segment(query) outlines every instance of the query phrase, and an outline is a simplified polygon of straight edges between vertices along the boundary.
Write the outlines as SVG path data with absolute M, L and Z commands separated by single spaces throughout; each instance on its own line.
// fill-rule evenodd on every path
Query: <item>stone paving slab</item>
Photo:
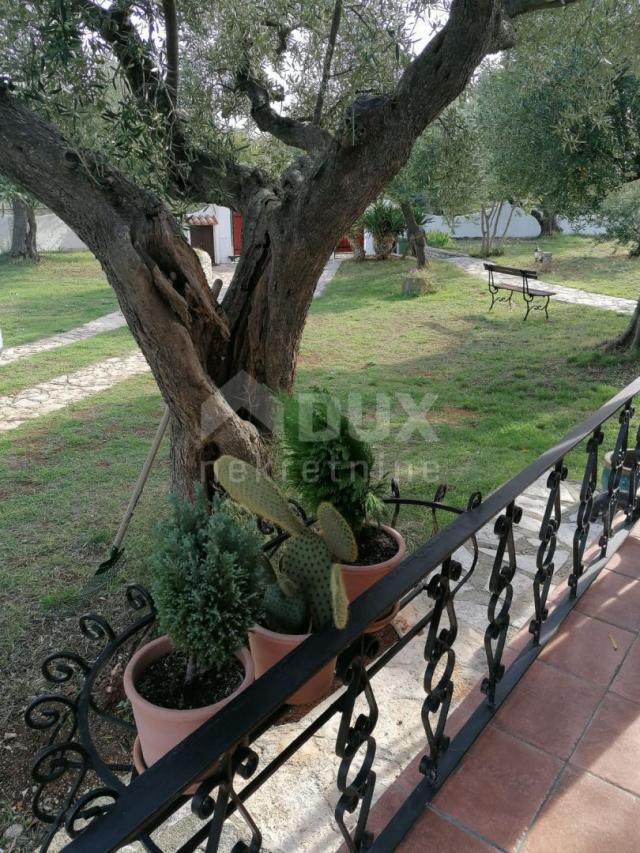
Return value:
M 535 287 L 542 290 L 555 292 L 554 299 L 565 303 L 613 311 L 620 314 L 633 314 L 637 304 L 636 300 L 602 294 L 588 291 L 538 279 L 535 283 Z M 447 261 L 471 275 L 483 278 L 486 286 L 487 274 L 484 268 L 484 261 L 470 256 L 451 253 L 444 250 L 428 249 L 428 256 Z M 513 283 L 513 277 L 499 274 L 495 274 L 495 281 Z
M 22 358 L 41 353 L 77 342 L 104 332 L 115 330 L 125 325 L 126 321 L 120 311 L 115 311 L 68 331 L 30 343 L 4 349 L 0 355 L 0 367 Z
M 94 394 L 108 389 L 117 383 L 135 375 L 148 371 L 149 367 L 142 353 L 137 352 L 125 357 L 114 357 L 69 374 L 60 376 L 10 396 L 0 396 L 0 433 L 14 429 L 29 421 L 62 409 L 68 405 L 82 400 Z

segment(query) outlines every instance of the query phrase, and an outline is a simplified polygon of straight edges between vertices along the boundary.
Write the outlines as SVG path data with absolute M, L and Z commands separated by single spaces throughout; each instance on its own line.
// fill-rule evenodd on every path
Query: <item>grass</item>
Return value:
M 629 259 L 627 251 L 609 241 L 601 241 L 588 236 L 558 234 L 551 237 L 542 237 L 535 239 L 508 239 L 503 243 L 504 254 L 493 258 L 496 262 L 520 267 L 533 268 L 533 253 L 537 245 L 544 251 L 551 251 L 554 257 L 552 270 L 543 276 L 547 280 L 593 292 L 635 299 L 640 298 L 640 259 Z M 459 249 L 473 255 L 479 255 L 481 241 L 477 239 L 460 239 L 454 241 L 450 248 Z
M 12 347 L 66 331 L 117 309 L 117 301 L 103 274 L 99 264 L 88 251 L 45 253 L 39 265 L 0 256 L 0 323 L 5 347 Z
M 485 494 L 513 475 L 639 373 L 639 359 L 605 356 L 597 345 L 620 331 L 627 319 L 613 313 L 556 303 L 549 323 L 534 315 L 525 325 L 519 313 L 498 309 L 488 315 L 486 291 L 463 272 L 442 261 L 432 263 L 435 294 L 413 298 L 400 296 L 401 282 L 412 262 L 345 262 L 323 296 L 313 302 L 301 349 L 295 389 L 306 392 L 318 384 L 329 387 L 367 433 L 375 448 L 381 473 L 396 473 L 403 494 L 432 496 L 438 483 L 447 482 L 449 502 L 464 506 L 470 492 L 479 489 Z M 116 613 L 125 580 L 145 581 L 151 530 L 167 511 L 168 451 L 166 439 L 128 533 L 124 560 L 99 588 L 88 587 L 98 562 L 105 558 L 162 413 L 162 401 L 150 375 L 136 376 L 67 409 L 0 435 L 0 528 L 0 655 L 4 688 L 0 714 L 8 730 L 24 732 L 19 712 L 38 685 L 39 661 L 52 648 L 74 646 L 76 616 L 88 609 Z M 8 376 L 0 373 L 6 387 L 22 387 L 25 381 L 72 369 L 99 352 L 130 344 L 123 329 L 12 366 Z M 400 525 L 413 545 L 425 540 L 429 526 L 421 516 L 402 513 Z M 28 785 L 19 768 L 5 784 L 7 800 Z M 53 290 L 47 311 L 54 317 L 63 316 L 68 297 Z M 24 320 L 27 339 L 42 335 L 41 316 L 32 313 L 37 333 Z M 424 410 L 407 428 L 406 410 Z M 21 754 L 25 763 L 37 746 L 34 740 Z M 103 286 L 97 278 L 86 285 L 91 294 Z M 614 426 L 606 430 L 606 446 L 613 444 Z

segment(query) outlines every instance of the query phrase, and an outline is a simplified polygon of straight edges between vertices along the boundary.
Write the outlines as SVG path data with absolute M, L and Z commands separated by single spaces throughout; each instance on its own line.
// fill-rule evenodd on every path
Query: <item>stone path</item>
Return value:
M 319 279 L 314 294 L 314 298 L 321 297 L 324 293 L 328 284 L 332 280 L 336 273 L 345 256 L 338 258 L 331 258 L 327 263 L 324 270 Z
M 104 332 L 112 331 L 125 325 L 124 317 L 120 311 L 115 311 L 66 332 L 38 340 L 34 342 L 4 349 L 0 355 L 0 367 L 19 359 L 68 345 L 77 342 Z
M 612 311 L 621 314 L 633 314 L 637 304 L 636 300 L 629 299 L 591 292 L 537 279 L 535 287 L 547 291 L 554 291 L 556 295 L 552 298 L 561 302 Z M 428 249 L 428 256 L 446 261 L 462 269 L 469 274 L 483 279 L 486 287 L 487 277 L 483 261 L 466 255 L 461 255 L 439 249 Z M 505 281 L 513 283 L 513 277 L 495 274 L 496 281 Z
M 334 717 L 248 801 L 248 808 L 262 832 L 264 853 L 329 853 L 340 848 L 341 840 L 333 815 L 338 798 L 336 783 L 339 761 L 334 753 L 339 718 Z M 377 743 L 375 766 L 377 777 L 375 800 L 388 789 L 417 754 L 425 748 L 426 739 L 420 716 L 423 700 L 424 648 L 425 632 L 412 641 L 372 681 L 379 712 L 375 735 Z M 489 597 L 488 586 L 497 541 L 491 522 L 478 533 L 480 556 L 474 573 L 456 598 L 457 632 L 454 708 L 473 690 L 477 689 L 479 677 L 486 673 L 486 660 L 483 646 Z M 537 535 L 544 512 L 548 492 L 544 476 L 527 490 L 516 503 L 523 507 L 523 519 L 515 529 L 518 570 L 513 583 L 514 592 L 511 635 L 528 622 L 533 612 L 532 584 L 538 543 Z M 571 566 L 570 551 L 579 487 L 577 483 L 563 483 L 561 495 L 563 522 L 559 532 L 555 561 L 557 568 L 552 591 L 565 583 Z M 259 769 L 285 747 L 336 698 L 331 695 L 302 720 L 271 728 L 252 745 L 260 756 Z M 188 803 L 153 837 L 162 849 L 176 850 L 202 824 L 191 814 Z M 423 592 L 398 617 L 393 625 L 401 636 L 434 604 Z M 220 851 L 230 853 L 237 840 L 249 838 L 243 823 L 235 818 L 227 823 Z M 467 545 L 455 554 L 466 569 L 471 565 L 472 551 Z M 602 526 L 593 524 L 590 539 L 598 539 Z M 140 845 L 128 845 L 124 851 L 141 851 Z
M 149 367 L 142 353 L 136 352 L 126 357 L 114 357 L 66 375 L 60 376 L 10 396 L 0 396 L 0 432 L 4 432 L 18 427 L 27 422 L 62 409 L 68 405 L 82 400 L 89 396 L 108 389 L 117 383 L 132 376 L 148 371 Z

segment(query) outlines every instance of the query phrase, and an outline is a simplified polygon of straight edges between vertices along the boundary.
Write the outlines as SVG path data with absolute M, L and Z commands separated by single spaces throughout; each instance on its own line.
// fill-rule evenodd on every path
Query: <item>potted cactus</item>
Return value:
M 339 560 L 354 560 L 357 553 L 355 540 L 347 523 L 329 503 L 323 503 L 318 508 L 316 528 L 307 527 L 272 480 L 253 466 L 229 456 L 222 456 L 215 464 L 216 478 L 225 491 L 244 508 L 288 533 L 289 537 L 277 559 L 262 567 L 261 587 L 263 591 L 262 619 L 249 630 L 249 642 L 257 678 L 306 639 L 312 630 L 319 630 L 332 624 L 339 628 L 345 627 L 348 617 L 348 603 Z M 326 693 L 330 687 L 335 667 L 335 659 L 288 699 L 289 704 L 306 704 L 314 701 Z
M 150 561 L 151 587 L 162 636 L 142 646 L 131 658 L 124 673 L 124 690 L 132 706 L 138 737 L 134 750 L 134 759 L 138 771 L 144 770 L 198 728 L 254 680 L 253 661 L 246 646 L 248 629 L 261 615 L 262 597 L 255 585 L 255 574 L 263 560 L 262 541 L 252 519 L 244 517 L 231 501 L 217 501 L 212 513 L 199 489 L 193 503 L 173 500 L 173 517 L 156 531 L 156 549 Z
M 384 511 L 382 495 L 386 488 L 383 477 L 376 481 L 373 476 L 374 456 L 371 446 L 361 438 L 348 418 L 339 411 L 331 395 L 325 389 L 316 389 L 310 412 L 301 412 L 302 401 L 292 400 L 285 408 L 285 434 L 286 472 L 289 483 L 314 512 L 323 501 L 331 503 L 345 519 L 353 531 L 359 552 L 356 560 L 343 560 L 343 575 L 348 598 L 351 602 L 400 563 L 406 554 L 406 542 L 398 531 L 382 522 Z M 396 612 L 396 607 L 368 628 L 374 632 L 388 624 Z

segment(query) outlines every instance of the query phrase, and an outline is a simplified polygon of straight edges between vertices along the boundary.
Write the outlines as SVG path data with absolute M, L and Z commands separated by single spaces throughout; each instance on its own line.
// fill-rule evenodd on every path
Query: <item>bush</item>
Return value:
M 287 480 L 314 513 L 321 502 L 330 502 L 355 532 L 360 530 L 367 518 L 381 518 L 383 507 L 381 496 L 384 490 L 384 481 L 372 482 L 374 458 L 371 446 L 359 437 L 349 419 L 340 413 L 331 396 L 326 390 L 318 389 L 314 395 L 310 410 L 301 412 L 300 401 L 295 399 L 287 404 L 285 418 L 285 452 Z
M 601 223 L 606 231 L 606 237 L 624 245 L 628 245 L 630 257 L 640 257 L 640 181 L 635 181 L 608 196 L 603 203 L 601 211 L 602 216 Z
M 435 229 L 433 230 L 427 231 L 426 236 L 427 244 L 434 247 L 445 248 L 451 245 L 452 241 L 451 236 L 446 232 Z
M 367 209 L 358 222 L 371 233 L 373 240 L 375 253 L 378 259 L 383 260 L 387 258 L 392 251 L 399 234 L 403 233 L 405 229 L 405 221 L 401 209 L 396 205 L 388 204 L 383 201 L 379 201 Z
M 156 530 L 156 549 L 151 558 L 151 589 L 158 612 L 158 623 L 162 632 L 168 634 L 174 648 L 187 654 L 197 670 L 204 671 L 212 667 L 219 669 L 229 662 L 235 652 L 246 643 L 248 628 L 260 619 L 262 594 L 256 586 L 263 560 L 261 539 L 254 521 L 241 515 L 241 511 L 228 500 L 218 500 L 210 514 L 201 490 L 197 490 L 193 503 L 172 498 L 174 516 Z

